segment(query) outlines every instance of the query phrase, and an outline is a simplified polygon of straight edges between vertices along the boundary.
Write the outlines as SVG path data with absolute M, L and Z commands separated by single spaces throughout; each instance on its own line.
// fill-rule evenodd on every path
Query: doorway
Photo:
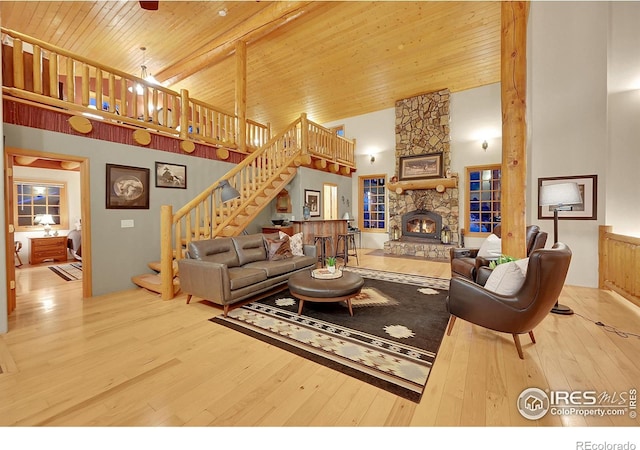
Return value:
M 7 245 L 12 244 L 15 239 L 14 210 L 15 206 L 14 195 L 14 173 L 17 166 L 28 166 L 34 169 L 41 169 L 70 170 L 79 172 L 80 208 L 80 221 L 82 225 L 80 231 L 82 246 L 82 298 L 92 297 L 91 246 L 91 237 L 89 171 L 89 158 L 8 147 L 5 150 L 5 171 L 8 175 L 5 179 L 5 186 L 6 200 L 5 205 L 6 229 L 11 231 L 6 235 Z M 9 287 L 8 297 L 13 297 L 13 302 L 9 300 L 7 314 L 10 314 L 16 305 L 15 300 L 17 288 L 16 279 L 15 255 L 12 251 L 6 258 L 7 274 L 7 279 Z M 70 231 L 74 227 L 73 223 L 76 218 L 71 218 Z M 29 259 L 24 254 L 23 259 Z
M 323 194 L 324 199 L 323 204 L 323 216 L 325 220 L 331 220 L 338 219 L 338 202 L 337 185 L 330 183 L 323 183 Z

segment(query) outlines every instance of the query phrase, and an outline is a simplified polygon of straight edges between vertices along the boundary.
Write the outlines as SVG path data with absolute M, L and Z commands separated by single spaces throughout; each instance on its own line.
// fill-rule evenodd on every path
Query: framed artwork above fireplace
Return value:
M 443 152 L 433 153 L 410 156 L 400 156 L 399 180 L 410 180 L 436 178 L 443 178 Z

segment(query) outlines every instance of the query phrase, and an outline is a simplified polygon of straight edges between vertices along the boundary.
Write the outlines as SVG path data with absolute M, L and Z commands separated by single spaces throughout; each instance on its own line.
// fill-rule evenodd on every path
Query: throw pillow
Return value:
M 505 295 L 510 295 L 514 294 L 520 289 L 524 282 L 528 263 L 528 258 L 527 258 L 498 265 L 492 272 L 487 281 L 484 288 L 495 293 Z
M 294 256 L 304 256 L 303 247 L 303 233 L 297 233 L 290 237 L 290 247 L 292 252 Z M 288 236 L 285 232 L 280 231 L 280 237 Z
M 477 256 L 487 258 L 498 258 L 501 254 L 501 238 L 494 234 L 490 234 L 485 240 L 482 244 L 478 251 Z
M 273 261 L 285 259 L 290 258 L 294 256 L 291 250 L 290 245 L 290 240 L 287 234 L 285 237 L 281 239 L 274 240 L 274 239 L 267 238 L 268 254 L 268 260 L 273 260 Z

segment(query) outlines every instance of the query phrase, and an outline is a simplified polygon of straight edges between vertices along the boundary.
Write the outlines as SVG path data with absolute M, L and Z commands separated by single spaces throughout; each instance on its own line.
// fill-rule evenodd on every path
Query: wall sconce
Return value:
M 488 148 L 488 144 L 487 140 L 484 140 L 482 144 L 482 147 L 485 152 L 486 152 L 487 148 Z
M 374 155 L 370 155 L 370 162 L 372 165 L 375 161 L 375 157 Z

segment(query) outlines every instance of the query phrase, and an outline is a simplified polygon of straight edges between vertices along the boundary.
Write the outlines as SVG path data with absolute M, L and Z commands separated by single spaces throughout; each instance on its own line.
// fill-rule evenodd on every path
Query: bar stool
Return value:
M 314 239 L 314 245 L 320 242 L 320 250 L 318 253 L 318 260 L 321 261 L 321 266 L 324 267 L 326 263 L 326 259 L 328 255 L 327 252 L 327 248 L 330 249 L 333 247 L 333 237 L 330 235 L 317 235 Z
M 344 259 L 345 266 L 347 265 L 349 256 L 354 256 L 356 259 L 357 265 L 359 265 L 357 250 L 355 239 L 355 233 L 350 232 L 343 234 L 338 234 L 336 245 L 335 253 L 336 257 L 340 257 Z M 340 242 L 342 242 L 342 251 L 339 252 Z

